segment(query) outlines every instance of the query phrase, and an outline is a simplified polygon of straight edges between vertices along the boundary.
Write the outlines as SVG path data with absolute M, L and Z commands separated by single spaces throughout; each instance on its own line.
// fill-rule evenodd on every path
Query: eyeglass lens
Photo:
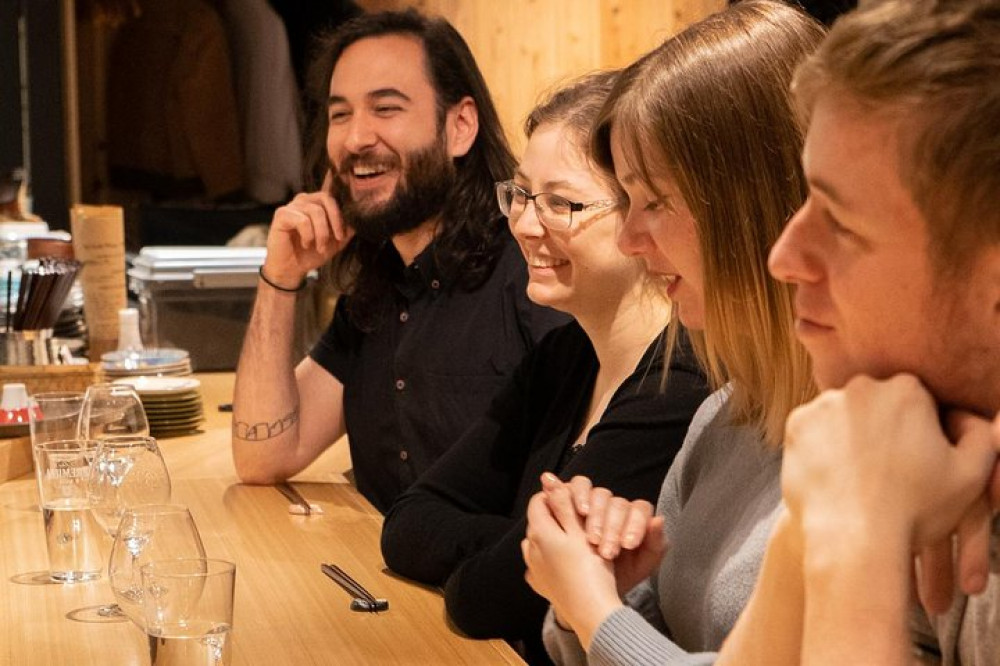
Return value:
M 571 223 L 572 205 L 568 200 L 560 196 L 548 193 L 541 193 L 534 195 L 527 195 L 522 189 L 510 184 L 506 184 L 502 191 L 502 211 L 515 221 L 525 211 L 528 200 L 532 200 L 536 208 L 536 213 L 546 226 L 555 226 L 559 228 L 567 228 Z

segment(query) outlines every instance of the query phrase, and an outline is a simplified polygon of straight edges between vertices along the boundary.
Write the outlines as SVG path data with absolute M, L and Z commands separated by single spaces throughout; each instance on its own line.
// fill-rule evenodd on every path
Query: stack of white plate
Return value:
M 141 351 L 118 351 L 102 354 L 102 367 L 104 374 L 110 381 L 120 377 L 149 376 L 186 376 L 191 374 L 192 370 L 189 354 L 187 350 L 171 348 L 152 348 Z
M 200 388 L 200 380 L 190 377 L 152 376 L 138 376 L 115 379 L 113 383 L 130 385 L 135 389 L 143 405 L 149 423 L 151 436 L 161 438 L 183 435 L 197 431 L 204 420 L 203 403 Z

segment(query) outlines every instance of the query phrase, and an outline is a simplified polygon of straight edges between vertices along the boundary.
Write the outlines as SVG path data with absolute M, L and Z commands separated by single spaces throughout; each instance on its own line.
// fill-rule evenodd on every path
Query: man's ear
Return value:
M 471 148 L 478 134 L 478 111 L 475 101 L 467 95 L 447 111 L 445 122 L 445 130 L 449 155 L 454 158 L 464 156 Z

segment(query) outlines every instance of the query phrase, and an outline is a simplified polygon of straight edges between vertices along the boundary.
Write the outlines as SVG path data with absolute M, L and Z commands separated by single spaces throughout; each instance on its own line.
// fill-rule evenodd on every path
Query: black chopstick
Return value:
M 31 288 L 31 284 L 34 276 L 33 273 L 22 270 L 14 319 L 14 330 L 23 330 L 22 326 L 25 316 L 25 303 L 27 299 L 27 295 Z
M 43 264 L 33 283 L 33 291 L 30 295 L 31 297 L 26 305 L 28 320 L 25 325 L 25 329 L 38 330 L 43 328 L 43 315 L 48 301 L 51 296 L 53 285 L 58 276 L 49 272 L 49 268 Z
M 40 328 L 53 328 L 57 322 L 74 283 L 78 270 L 77 266 L 63 262 L 58 265 L 58 278 L 53 285 L 52 294 L 48 301 L 43 324 Z
M 345 572 L 336 565 L 325 563 L 321 565 L 321 569 L 325 574 L 336 582 L 347 591 L 354 596 L 362 598 L 370 603 L 374 603 L 375 599 L 367 590 Z
M 12 329 L 11 312 L 12 279 L 13 270 L 9 269 L 7 274 L 6 291 L 6 300 L 5 323 L 7 333 L 10 333 Z
M 307 499 L 298 492 L 289 482 L 286 481 L 276 484 L 276 488 L 293 504 L 302 507 L 304 515 L 312 515 L 312 508 Z
M 375 612 L 383 611 L 388 609 L 388 601 L 384 599 L 377 599 L 354 579 L 335 564 L 323 563 L 320 570 L 353 597 L 351 609 Z
M 81 264 L 74 260 L 66 260 L 49 257 L 42 257 L 37 264 L 22 268 L 16 306 L 13 317 L 10 313 L 11 288 L 10 275 L 8 273 L 7 316 L 8 330 L 36 330 L 53 328 L 57 322 L 63 306 L 71 290 Z

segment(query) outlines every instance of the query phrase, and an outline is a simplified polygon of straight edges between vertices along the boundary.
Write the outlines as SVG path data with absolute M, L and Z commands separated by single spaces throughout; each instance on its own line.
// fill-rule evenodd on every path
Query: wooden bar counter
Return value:
M 233 641 L 233 665 L 384 664 L 523 664 L 520 658 L 502 641 L 475 641 L 461 635 L 449 625 L 440 592 L 398 578 L 387 572 L 378 547 L 382 518 L 342 476 L 348 464 L 342 441 L 294 480 L 295 487 L 324 510 L 320 516 L 291 515 L 288 502 L 275 488 L 239 484 L 229 450 L 229 414 L 219 414 L 217 405 L 231 401 L 232 374 L 200 375 L 208 423 L 201 434 L 159 441 L 173 480 L 173 501 L 188 505 L 199 527 L 208 557 L 232 560 L 237 564 Z M 0 665 L 143 665 L 149 663 L 144 634 L 130 622 L 86 623 L 69 620 L 66 614 L 79 608 L 113 601 L 105 576 L 91 583 L 60 585 L 37 582 L 47 565 L 43 528 L 32 475 L 0 484 Z M 380 614 L 350 611 L 350 596 L 319 570 L 323 561 L 337 564 L 377 596 L 389 600 L 389 610 Z M 104 553 L 110 551 L 110 539 L 105 536 Z

